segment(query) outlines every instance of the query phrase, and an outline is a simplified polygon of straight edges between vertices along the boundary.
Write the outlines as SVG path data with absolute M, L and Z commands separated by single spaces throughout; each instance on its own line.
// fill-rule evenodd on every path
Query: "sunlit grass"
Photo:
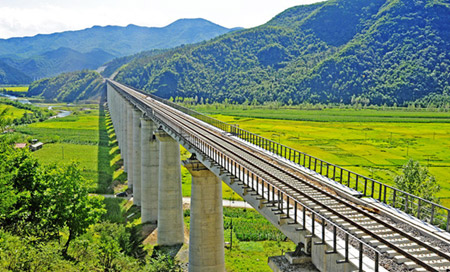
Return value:
M 6 107 L 7 111 L 4 117 L 5 118 L 7 118 L 11 120 L 15 119 L 20 118 L 22 117 L 24 113 L 30 113 L 32 112 L 27 110 L 16 108 L 14 106 L 2 104 L 0 102 L 0 112 L 4 110 Z
M 69 143 L 53 143 L 49 144 L 45 144 L 42 149 L 38 150 L 33 153 L 42 163 L 47 164 L 56 163 L 60 165 L 63 164 L 68 164 L 72 162 L 77 162 L 82 169 L 82 173 L 85 178 L 93 181 L 98 182 L 99 173 L 98 172 L 98 146 L 94 145 L 71 144 Z
M 6 89 L 7 91 L 11 91 L 21 93 L 27 92 L 29 87 L 27 86 L 0 86 L 0 89 Z
M 438 196 L 444 197 L 450 195 L 450 123 L 441 123 L 439 118 L 433 123 L 434 114 L 439 117 L 442 113 L 424 113 L 428 119 L 429 123 L 399 122 L 366 122 L 344 121 L 345 117 L 340 121 L 323 122 L 270 119 L 272 113 L 270 112 L 266 115 L 261 115 L 267 119 L 220 115 L 213 115 L 213 117 L 232 124 L 238 124 L 242 128 L 327 161 L 344 167 L 366 176 L 371 177 L 389 184 L 393 184 L 394 177 L 401 172 L 401 167 L 410 158 L 420 161 L 422 165 L 427 166 L 430 171 L 436 178 L 442 189 Z M 412 114 L 421 117 L 420 112 L 413 112 Z M 450 201 L 442 200 L 448 205 Z M 386 112 L 385 116 L 393 113 Z

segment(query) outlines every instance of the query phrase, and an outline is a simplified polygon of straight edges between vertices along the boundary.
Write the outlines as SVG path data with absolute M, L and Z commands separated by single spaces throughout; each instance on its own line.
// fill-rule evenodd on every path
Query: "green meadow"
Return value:
M 34 123 L 27 126 L 22 126 L 18 128 L 18 132 L 39 140 L 45 143 L 43 148 L 35 152 L 35 156 L 41 161 L 45 163 L 69 163 L 73 161 L 78 163 L 83 169 L 84 176 L 89 179 L 93 180 L 97 187 L 92 190 L 98 193 L 115 193 L 126 190 L 126 173 L 123 172 L 121 157 L 111 120 L 107 112 L 102 106 L 95 105 L 75 106 L 69 106 L 56 104 L 53 109 L 61 109 L 73 111 L 68 117 L 51 119 L 44 122 Z M 191 195 L 191 176 L 187 169 L 182 166 L 182 186 L 183 196 L 188 197 Z M 224 199 L 242 200 L 239 196 L 233 193 L 229 187 L 223 184 L 223 195 Z M 191 155 L 181 146 L 181 159 L 186 159 Z M 85 109 L 89 106 L 89 110 Z
M 238 124 L 242 128 L 327 161 L 392 185 L 394 179 L 401 171 L 402 165 L 410 158 L 421 161 L 437 179 L 442 189 L 439 195 L 443 204 L 450 207 L 450 114 L 443 112 L 420 111 L 416 110 L 348 109 L 265 109 L 237 106 L 203 106 L 196 109 L 210 114 L 216 118 L 229 123 Z M 127 179 L 121 168 L 122 162 L 111 122 L 105 110 L 94 105 L 79 105 L 70 107 L 65 104 L 64 109 L 71 109 L 75 112 L 67 117 L 48 120 L 44 122 L 19 127 L 18 131 L 47 143 L 44 148 L 35 153 L 43 162 L 76 161 L 85 169 L 85 176 L 99 184 L 95 191 L 105 193 L 122 191 L 128 188 L 122 184 Z M 191 177 L 188 171 L 182 166 L 182 184 L 183 196 L 191 196 Z M 223 183 L 223 199 L 239 199 L 241 198 Z M 181 147 L 182 160 L 187 158 L 191 155 Z M 117 180 L 121 186 L 110 186 L 111 182 Z
M 20 93 L 24 93 L 28 91 L 28 86 L 0 86 L 0 89 L 6 89 L 4 90 Z
M 450 207 L 450 114 L 446 112 L 406 111 L 399 110 L 345 109 L 304 110 L 284 109 L 248 109 L 223 107 L 220 115 L 213 106 L 209 112 L 204 105 L 197 110 L 210 113 L 213 117 L 228 123 L 237 124 L 242 128 L 324 160 L 344 167 L 364 175 L 392 185 L 395 176 L 401 173 L 401 167 L 410 158 L 420 161 L 423 166 L 427 166 L 442 188 L 439 195 L 443 204 Z
M 2 112 L 6 107 L 7 111 L 5 117 L 11 120 L 16 119 L 22 117 L 24 113 L 30 113 L 30 111 L 22 109 L 17 108 L 11 105 L 7 105 L 3 104 L 0 103 L 0 112 Z
M 45 143 L 44 147 L 33 154 L 43 163 L 66 163 L 77 162 L 83 169 L 83 173 L 84 177 L 93 181 L 94 186 L 92 190 L 99 193 L 112 193 L 114 189 L 110 186 L 113 179 L 123 180 L 123 174 L 114 172 L 119 168 L 116 165 L 118 154 L 115 139 L 111 139 L 108 134 L 106 113 L 103 106 L 93 105 L 83 106 L 65 107 L 64 109 L 74 111 L 68 117 L 51 119 L 46 121 L 18 127 L 17 131 Z

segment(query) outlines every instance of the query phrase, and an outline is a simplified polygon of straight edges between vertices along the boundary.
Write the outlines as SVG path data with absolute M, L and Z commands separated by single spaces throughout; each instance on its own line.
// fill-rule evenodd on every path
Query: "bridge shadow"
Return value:
M 122 171 L 121 173 L 116 173 L 122 166 L 122 161 L 120 158 L 120 151 L 112 123 L 109 114 L 105 108 L 106 98 L 105 93 L 101 97 L 99 107 L 99 116 L 98 129 L 99 133 L 98 146 L 98 180 L 96 193 L 109 194 L 114 193 L 114 186 L 127 178 Z

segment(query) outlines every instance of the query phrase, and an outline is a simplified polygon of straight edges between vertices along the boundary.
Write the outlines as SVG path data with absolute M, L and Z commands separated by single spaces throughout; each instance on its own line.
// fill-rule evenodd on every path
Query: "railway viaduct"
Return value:
M 192 175 L 191 212 L 189 247 L 189 271 L 225 271 L 222 199 L 222 180 L 297 245 L 296 253 L 286 256 L 292 263 L 308 257 L 319 271 L 388 271 L 380 264 L 393 260 L 404 267 L 418 271 L 445 271 L 450 268 L 450 258 L 448 254 L 423 243 L 416 237 L 380 219 L 383 215 L 396 214 L 395 222 L 406 224 L 443 243 L 449 243 L 449 223 L 450 211 L 443 207 L 292 149 L 233 126 L 185 109 L 170 102 L 144 93 L 111 80 L 107 80 L 107 101 L 128 180 L 129 188 L 133 190 L 134 204 L 141 208 L 142 223 L 156 223 L 158 231 L 157 241 L 159 245 L 175 245 L 184 243 L 184 234 L 180 164 L 184 165 Z M 180 162 L 180 144 L 193 155 L 188 160 Z M 442 228 L 435 227 L 438 223 Z

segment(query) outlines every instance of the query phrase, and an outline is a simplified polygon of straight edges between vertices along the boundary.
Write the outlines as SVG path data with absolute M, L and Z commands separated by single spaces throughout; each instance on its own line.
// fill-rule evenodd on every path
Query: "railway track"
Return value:
M 382 220 L 376 215 L 335 194 L 328 189 L 306 180 L 302 174 L 277 158 L 268 154 L 230 135 L 224 134 L 219 130 L 173 108 L 125 86 L 114 83 L 121 90 L 137 101 L 151 108 L 155 116 L 178 129 L 195 136 L 197 140 L 192 143 L 205 154 L 210 156 L 226 170 L 234 174 L 238 179 L 243 180 L 247 179 L 247 189 L 263 197 L 268 205 L 273 205 L 275 211 L 294 221 L 289 223 L 297 223 L 297 218 L 301 218 L 305 224 L 305 215 L 299 217 L 297 207 L 293 205 L 291 199 L 300 202 L 365 242 L 399 263 L 414 271 L 450 271 L 450 256 L 439 249 L 431 246 L 410 234 L 396 228 Z M 270 190 L 264 191 L 264 183 L 277 187 L 277 194 L 272 188 L 272 197 Z M 236 174 L 236 164 L 230 162 L 239 162 L 239 170 Z M 208 146 L 214 146 L 216 151 L 212 153 Z M 314 235 L 314 215 L 312 215 L 312 226 Z M 322 220 L 322 230 L 326 227 Z

